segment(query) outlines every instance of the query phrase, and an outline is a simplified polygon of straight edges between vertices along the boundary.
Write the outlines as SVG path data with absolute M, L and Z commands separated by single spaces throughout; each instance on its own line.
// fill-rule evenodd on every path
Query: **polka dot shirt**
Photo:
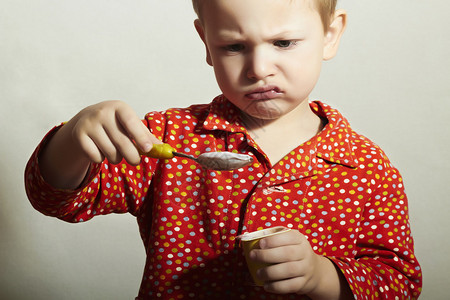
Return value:
M 276 295 L 265 292 L 262 288 L 253 286 L 236 236 L 242 233 L 280 225 L 298 230 L 307 237 L 314 251 L 331 259 L 346 278 L 356 299 L 415 299 L 420 295 L 422 280 L 421 270 L 414 254 L 408 215 L 408 204 L 401 176 L 379 147 L 351 129 L 346 119 L 336 110 L 320 102 L 312 102 L 309 107 L 327 122 L 325 128 L 315 137 L 291 151 L 274 166 L 241 124 L 239 111 L 221 95 L 211 103 L 147 114 L 144 121 L 154 135 L 179 151 L 193 155 L 213 151 L 228 151 L 251 155 L 255 160 L 250 166 L 232 171 L 213 171 L 204 169 L 192 160 L 181 158 L 158 160 L 145 157 L 140 165 L 133 167 L 124 162 L 116 165 L 105 162 L 93 165 L 83 185 L 75 191 L 53 189 L 43 180 L 39 172 L 37 156 L 41 147 L 57 129 L 52 130 L 38 147 L 28 163 L 25 176 L 27 194 L 33 206 L 44 214 L 57 217 L 69 222 L 84 222 L 98 215 L 127 212 L 136 216 L 147 255 L 145 268 L 138 299 L 212 299 L 303 299 L 298 295 Z

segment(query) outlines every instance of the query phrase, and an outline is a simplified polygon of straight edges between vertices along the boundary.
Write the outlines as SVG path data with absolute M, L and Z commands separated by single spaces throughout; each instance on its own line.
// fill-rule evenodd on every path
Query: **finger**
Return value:
M 146 152 L 150 151 L 153 144 L 159 141 L 151 133 L 148 128 L 144 125 L 140 119 L 131 108 L 125 108 L 127 109 L 117 110 L 116 117 L 118 121 L 124 129 L 128 136 L 130 136 L 132 140 L 134 140 L 136 144 L 142 151 Z
M 305 273 L 305 269 L 304 264 L 300 261 L 290 261 L 292 262 L 281 263 L 272 265 L 262 268 L 257 271 L 257 275 L 262 281 L 267 282 L 285 280 L 290 278 L 299 277 L 303 276 Z
M 81 150 L 85 153 L 89 160 L 95 163 L 101 163 L 105 158 L 105 157 L 96 144 L 89 136 L 85 135 L 78 137 L 79 144 L 80 143 Z
M 283 233 L 270 236 L 260 240 L 259 245 L 261 249 L 264 249 L 280 247 L 289 245 L 300 244 L 306 242 L 307 242 L 306 237 L 297 230 L 291 230 Z
M 250 254 L 250 257 L 255 261 L 263 263 L 274 264 L 282 263 L 291 261 L 295 261 L 303 259 L 304 253 L 303 247 L 299 244 L 295 245 L 282 246 L 276 248 L 264 249 L 253 249 Z
M 120 152 L 115 144 L 111 139 L 110 135 L 108 134 L 104 128 L 100 130 L 95 131 L 95 135 L 92 135 L 91 138 L 96 144 L 99 149 L 102 153 L 108 160 L 110 162 L 113 164 L 118 164 L 123 158 L 122 154 Z
M 77 139 L 79 140 L 82 147 L 85 152 L 92 161 L 98 163 L 102 162 L 105 157 L 112 163 L 115 164 L 119 163 L 122 159 L 122 157 L 111 140 L 104 128 L 101 124 L 95 123 L 87 127 L 88 131 L 84 130 L 82 125 L 80 129 L 77 127 L 74 133 Z
M 123 158 L 132 165 L 137 165 L 140 163 L 141 159 L 140 155 L 136 147 L 130 138 L 126 134 L 125 129 L 119 124 L 115 123 L 108 126 L 104 128 L 105 131 L 115 148 L 117 152 L 117 158 Z
M 105 131 L 103 126 L 104 120 L 108 120 L 108 112 L 99 108 L 102 104 L 98 104 L 89 107 L 81 111 L 74 119 L 76 122 L 71 133 L 75 141 L 76 139 L 84 152 L 90 160 L 96 163 L 100 163 L 106 158 L 113 163 L 118 163 L 121 159 L 117 154 L 117 151 Z

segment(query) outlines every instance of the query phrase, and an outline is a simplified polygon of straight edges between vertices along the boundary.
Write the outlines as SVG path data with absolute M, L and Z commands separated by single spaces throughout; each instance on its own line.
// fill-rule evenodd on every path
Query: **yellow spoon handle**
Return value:
M 175 149 L 173 148 L 168 144 L 162 143 L 164 144 L 153 144 L 152 148 L 149 152 L 142 154 L 153 158 L 164 159 L 169 159 L 174 157 L 173 151 L 174 153 Z

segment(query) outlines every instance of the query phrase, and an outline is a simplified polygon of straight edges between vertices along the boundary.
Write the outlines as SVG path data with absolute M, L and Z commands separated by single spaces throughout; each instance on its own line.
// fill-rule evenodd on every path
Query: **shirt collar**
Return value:
M 229 132 L 248 132 L 241 124 L 238 120 L 240 115 L 239 109 L 230 102 L 222 95 L 215 97 L 211 104 L 209 112 L 202 124 L 202 129 L 209 130 L 219 130 Z
M 319 101 L 315 101 L 310 104 L 311 109 L 320 117 L 326 119 L 327 123 L 323 130 L 315 137 L 317 142 L 315 148 L 316 156 L 330 162 L 348 166 L 354 168 L 359 165 L 355 152 L 356 147 L 354 141 L 354 133 L 345 117 L 343 117 L 341 113 L 327 105 Z

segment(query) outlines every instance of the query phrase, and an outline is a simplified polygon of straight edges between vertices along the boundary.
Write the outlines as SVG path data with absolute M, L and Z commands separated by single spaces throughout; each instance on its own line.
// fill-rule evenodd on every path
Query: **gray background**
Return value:
M 192 25 L 194 14 L 189 0 L 86 1 L 52 0 L 0 0 L 0 99 L 1 103 L 0 132 L 1 145 L 0 166 L 2 174 L 0 184 L 0 299 L 131 299 L 137 295 L 142 273 L 145 255 L 134 218 L 129 215 L 113 215 L 97 218 L 85 224 L 69 224 L 38 214 L 29 204 L 23 188 L 23 172 L 27 159 L 44 134 L 54 125 L 68 119 L 85 106 L 108 99 L 126 100 L 142 117 L 147 111 L 207 102 L 218 93 L 211 68 L 205 64 L 203 47 Z M 370 137 L 383 148 L 403 174 L 410 203 L 411 222 L 416 244 L 416 253 L 423 267 L 424 279 L 423 299 L 448 299 L 450 291 L 449 227 L 449 150 L 450 144 L 449 117 L 450 40 L 448 36 L 450 1 L 388 0 L 342 0 L 339 5 L 349 11 L 349 25 L 337 57 L 324 65 L 321 79 L 311 99 L 321 99 L 340 109 L 348 118 L 355 129 Z

